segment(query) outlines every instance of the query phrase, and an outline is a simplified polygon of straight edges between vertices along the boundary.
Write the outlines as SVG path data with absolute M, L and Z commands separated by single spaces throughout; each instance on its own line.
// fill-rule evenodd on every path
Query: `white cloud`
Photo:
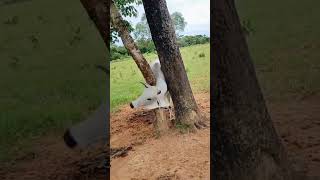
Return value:
M 209 25 L 210 23 L 210 1 L 208 0 L 168 0 L 167 3 L 170 14 L 171 13 L 175 12 L 173 11 L 178 11 L 182 13 L 185 18 L 185 19 L 190 26 L 202 25 L 206 24 Z

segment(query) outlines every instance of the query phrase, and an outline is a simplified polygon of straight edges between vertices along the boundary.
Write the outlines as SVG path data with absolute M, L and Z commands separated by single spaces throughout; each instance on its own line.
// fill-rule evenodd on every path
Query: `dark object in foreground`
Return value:
M 69 148 L 74 148 L 77 144 L 74 138 L 70 133 L 70 131 L 71 130 L 67 129 L 63 137 L 64 139 L 64 141 Z

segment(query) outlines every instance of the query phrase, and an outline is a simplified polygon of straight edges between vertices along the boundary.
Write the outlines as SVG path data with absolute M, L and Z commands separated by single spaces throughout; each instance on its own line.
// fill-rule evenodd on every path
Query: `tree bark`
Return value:
M 156 132 L 156 134 L 160 136 L 167 133 L 169 129 L 169 122 L 166 116 L 165 115 L 164 110 L 162 109 L 157 109 L 153 112 L 155 112 L 156 121 L 155 121 L 154 125 Z
M 91 19 L 95 24 L 100 34 L 103 39 L 105 44 L 108 49 L 109 53 L 110 51 L 110 26 L 108 21 L 110 16 L 110 7 L 109 9 L 110 0 L 80 0 L 83 6 L 86 10 L 88 14 Z
M 213 36 L 212 47 L 213 51 L 213 108 L 214 122 L 211 124 L 216 138 L 212 146 L 215 148 L 212 155 L 213 161 L 212 165 L 215 173 L 215 179 L 236 180 L 285 180 L 293 179 L 291 170 L 286 153 L 277 135 L 267 109 L 265 101 L 257 80 L 255 71 L 241 26 L 234 2 L 234 0 L 215 0 L 213 3 Z
M 125 47 L 133 58 L 138 67 L 142 73 L 144 78 L 148 84 L 152 85 L 156 85 L 156 80 L 154 75 L 149 64 L 144 57 L 140 51 L 138 47 L 131 36 L 129 31 L 125 24 L 123 22 L 122 16 L 114 4 L 112 0 L 110 5 L 111 11 L 111 22 L 112 26 L 116 29 L 120 36 Z M 154 126 L 157 133 L 159 135 L 165 134 L 168 130 L 169 128 L 169 124 L 168 120 L 164 115 L 164 110 L 162 109 L 156 109 L 154 110 L 156 119 Z
M 125 47 L 133 58 L 141 72 L 142 72 L 143 76 L 147 83 L 151 85 L 155 85 L 156 84 L 156 80 L 148 63 L 140 51 L 129 32 L 128 29 L 124 23 L 121 15 L 116 6 L 115 6 L 113 1 L 112 0 L 110 5 L 111 13 L 111 23 L 113 27 L 117 30 Z
M 194 98 L 188 79 L 182 59 L 177 42 L 175 31 L 165 0 L 143 0 L 143 4 L 153 40 L 155 44 L 161 64 L 161 68 L 167 81 L 168 89 L 172 97 L 173 102 L 175 110 L 176 122 L 185 124 L 191 127 L 198 127 L 204 126 L 203 118 Z

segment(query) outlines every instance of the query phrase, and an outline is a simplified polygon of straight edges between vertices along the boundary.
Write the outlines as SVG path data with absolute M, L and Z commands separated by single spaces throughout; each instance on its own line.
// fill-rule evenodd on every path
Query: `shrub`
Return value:
M 200 58 L 205 57 L 205 54 L 203 52 L 198 55 Z
M 181 47 L 189 46 L 199 44 L 204 44 L 209 42 L 210 40 L 210 38 L 205 35 L 197 35 L 193 36 L 182 36 L 178 38 L 178 45 Z

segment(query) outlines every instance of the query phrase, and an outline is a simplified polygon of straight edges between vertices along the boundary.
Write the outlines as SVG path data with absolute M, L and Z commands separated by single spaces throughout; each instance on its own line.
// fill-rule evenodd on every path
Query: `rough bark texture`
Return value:
M 156 81 L 151 69 L 148 63 L 142 54 L 131 36 L 129 31 L 125 24 L 124 25 L 123 20 L 120 13 L 117 8 L 114 4 L 112 0 L 111 3 L 110 7 L 111 11 L 111 23 L 113 27 L 117 30 L 125 47 L 133 58 L 141 72 L 142 72 L 143 76 L 148 84 L 152 85 L 156 85 Z
M 112 26 L 116 29 L 120 36 L 125 47 L 133 58 L 138 67 L 142 73 L 147 83 L 151 85 L 156 85 L 156 80 L 149 64 L 146 60 L 142 54 L 131 36 L 129 31 L 125 24 L 123 22 L 121 15 L 116 7 L 113 2 L 112 0 L 110 5 L 111 11 L 111 20 Z M 156 118 L 155 124 L 155 128 L 158 134 L 161 135 L 163 134 L 169 129 L 168 120 L 164 115 L 163 109 L 156 109 L 154 110 Z
M 110 0 L 80 0 L 83 6 L 86 10 L 88 14 L 91 19 L 95 24 L 100 34 L 103 39 L 105 44 L 109 51 L 110 49 L 110 26 L 108 21 L 110 16 L 110 7 L 109 9 Z
M 212 165 L 215 173 L 215 179 L 232 180 L 286 180 L 293 179 L 288 161 L 287 156 L 274 128 L 270 117 L 260 88 L 257 80 L 255 70 L 252 62 L 249 53 L 245 38 L 240 25 L 240 21 L 235 7 L 234 0 L 213 0 L 212 18 L 213 28 L 212 42 L 213 56 L 213 112 L 214 120 L 212 124 L 214 134 L 216 138 L 212 147 L 214 148 L 212 157 L 213 161 Z
M 195 101 L 188 79 L 178 46 L 175 32 L 171 18 L 169 13 L 167 7 L 165 0 L 143 0 L 143 3 L 147 19 L 149 25 L 153 40 L 155 44 L 161 64 L 161 68 L 167 81 L 168 89 L 172 97 L 173 103 L 175 108 L 175 112 L 176 122 L 178 122 L 198 127 L 202 124 L 202 117 L 198 107 Z
M 161 135 L 160 136 L 166 133 L 169 129 L 169 122 L 165 115 L 164 110 L 165 109 L 157 109 L 153 112 L 155 112 L 156 120 L 154 124 L 156 131 L 157 135 Z

